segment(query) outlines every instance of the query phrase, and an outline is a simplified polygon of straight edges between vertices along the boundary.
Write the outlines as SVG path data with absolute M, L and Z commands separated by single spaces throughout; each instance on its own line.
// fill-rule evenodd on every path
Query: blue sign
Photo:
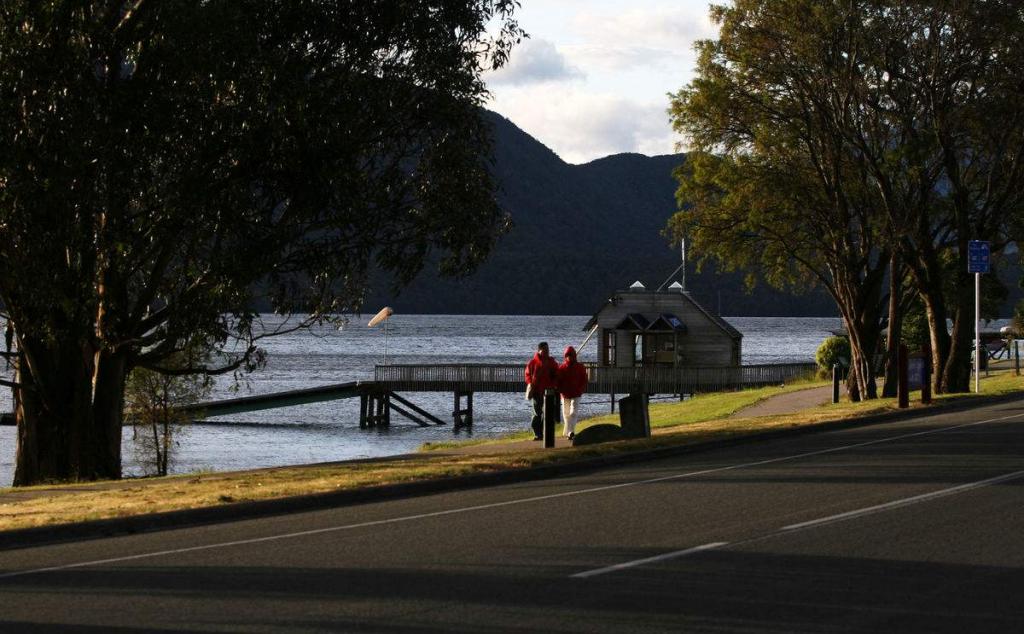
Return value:
M 971 240 L 968 246 L 968 273 L 990 273 L 990 243 L 986 241 Z

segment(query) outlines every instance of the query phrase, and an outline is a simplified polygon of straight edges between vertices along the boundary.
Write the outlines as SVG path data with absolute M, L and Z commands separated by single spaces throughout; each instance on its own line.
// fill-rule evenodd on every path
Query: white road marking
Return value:
M 889 510 L 908 506 L 935 499 L 1018 479 L 1024 478 L 1024 471 L 1019 471 L 987 479 L 965 484 L 872 506 L 854 510 L 783 527 L 780 532 L 799 530 L 865 516 Z
M 659 555 L 621 563 L 601 568 L 574 574 L 569 578 L 587 578 L 621 570 L 645 565 L 648 564 L 683 557 L 729 545 L 727 542 L 715 542 L 682 550 L 666 553 Z
M 0 574 L 0 580 L 30 575 L 188 553 L 284 540 L 310 536 L 446 516 L 595 493 L 753 467 L 839 452 L 879 444 L 977 426 L 1022 417 L 1024 413 L 1011 415 L 931 430 L 899 435 L 799 454 L 689 472 L 629 482 L 493 503 L 470 506 L 373 521 L 327 527 L 281 534 L 136 554 L 11 572 Z
M 716 542 L 695 547 L 613 565 L 570 575 L 570 578 L 586 578 L 666 560 L 678 558 L 730 545 L 737 546 L 763 541 L 789 532 L 798 531 L 857 518 L 908 506 L 997 484 L 1024 478 L 1024 471 L 1018 471 L 999 476 L 888 502 L 791 525 L 785 526 L 770 533 L 749 538 L 731 544 L 727 542 Z

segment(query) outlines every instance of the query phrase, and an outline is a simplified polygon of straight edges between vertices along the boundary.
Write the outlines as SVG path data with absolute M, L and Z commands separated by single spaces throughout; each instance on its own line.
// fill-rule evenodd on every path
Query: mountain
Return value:
M 683 155 L 646 156 L 637 154 L 618 154 L 580 165 L 567 164 L 551 150 L 497 113 L 486 113 L 494 128 L 496 174 L 501 187 L 499 200 L 512 217 L 514 227 L 499 242 L 490 259 L 471 277 L 461 280 L 443 280 L 427 271 L 396 297 L 383 290 L 388 285 L 381 279 L 367 301 L 367 311 L 386 304 L 403 313 L 470 314 L 545 314 L 572 315 L 593 314 L 616 289 L 623 289 L 639 279 L 648 287 L 659 287 L 680 264 L 679 247 L 672 247 L 661 232 L 676 208 L 673 170 L 686 159 Z M 741 274 L 718 273 L 711 265 L 698 274 L 690 262 L 686 283 L 693 296 L 707 307 L 729 316 L 836 316 L 835 302 L 820 289 L 799 295 L 787 294 L 762 285 L 747 293 Z M 1009 282 L 1012 302 L 1019 296 L 1015 282 Z

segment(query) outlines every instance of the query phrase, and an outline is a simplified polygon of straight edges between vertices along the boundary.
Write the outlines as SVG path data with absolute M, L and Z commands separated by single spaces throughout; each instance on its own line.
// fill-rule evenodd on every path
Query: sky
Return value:
M 716 36 L 716 30 L 708 18 L 708 0 L 524 0 L 517 19 L 531 37 L 515 49 L 507 66 L 484 76 L 493 97 L 489 106 L 559 154 L 568 163 L 582 163 L 615 153 L 634 152 L 651 155 L 673 153 L 677 139 L 672 131 L 667 112 L 670 94 L 689 82 L 697 59 L 692 47 L 696 40 Z

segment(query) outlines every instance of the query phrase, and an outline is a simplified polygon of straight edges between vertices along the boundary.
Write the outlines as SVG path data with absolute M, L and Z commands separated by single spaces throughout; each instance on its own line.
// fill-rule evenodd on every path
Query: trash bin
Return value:
M 648 408 L 649 400 L 647 394 L 631 394 L 619 400 L 620 424 L 624 438 L 645 438 L 650 436 L 650 425 Z
M 980 370 L 984 371 L 988 369 L 988 350 L 987 346 L 982 342 L 980 348 L 975 351 L 975 354 L 979 355 L 978 358 L 979 366 Z

